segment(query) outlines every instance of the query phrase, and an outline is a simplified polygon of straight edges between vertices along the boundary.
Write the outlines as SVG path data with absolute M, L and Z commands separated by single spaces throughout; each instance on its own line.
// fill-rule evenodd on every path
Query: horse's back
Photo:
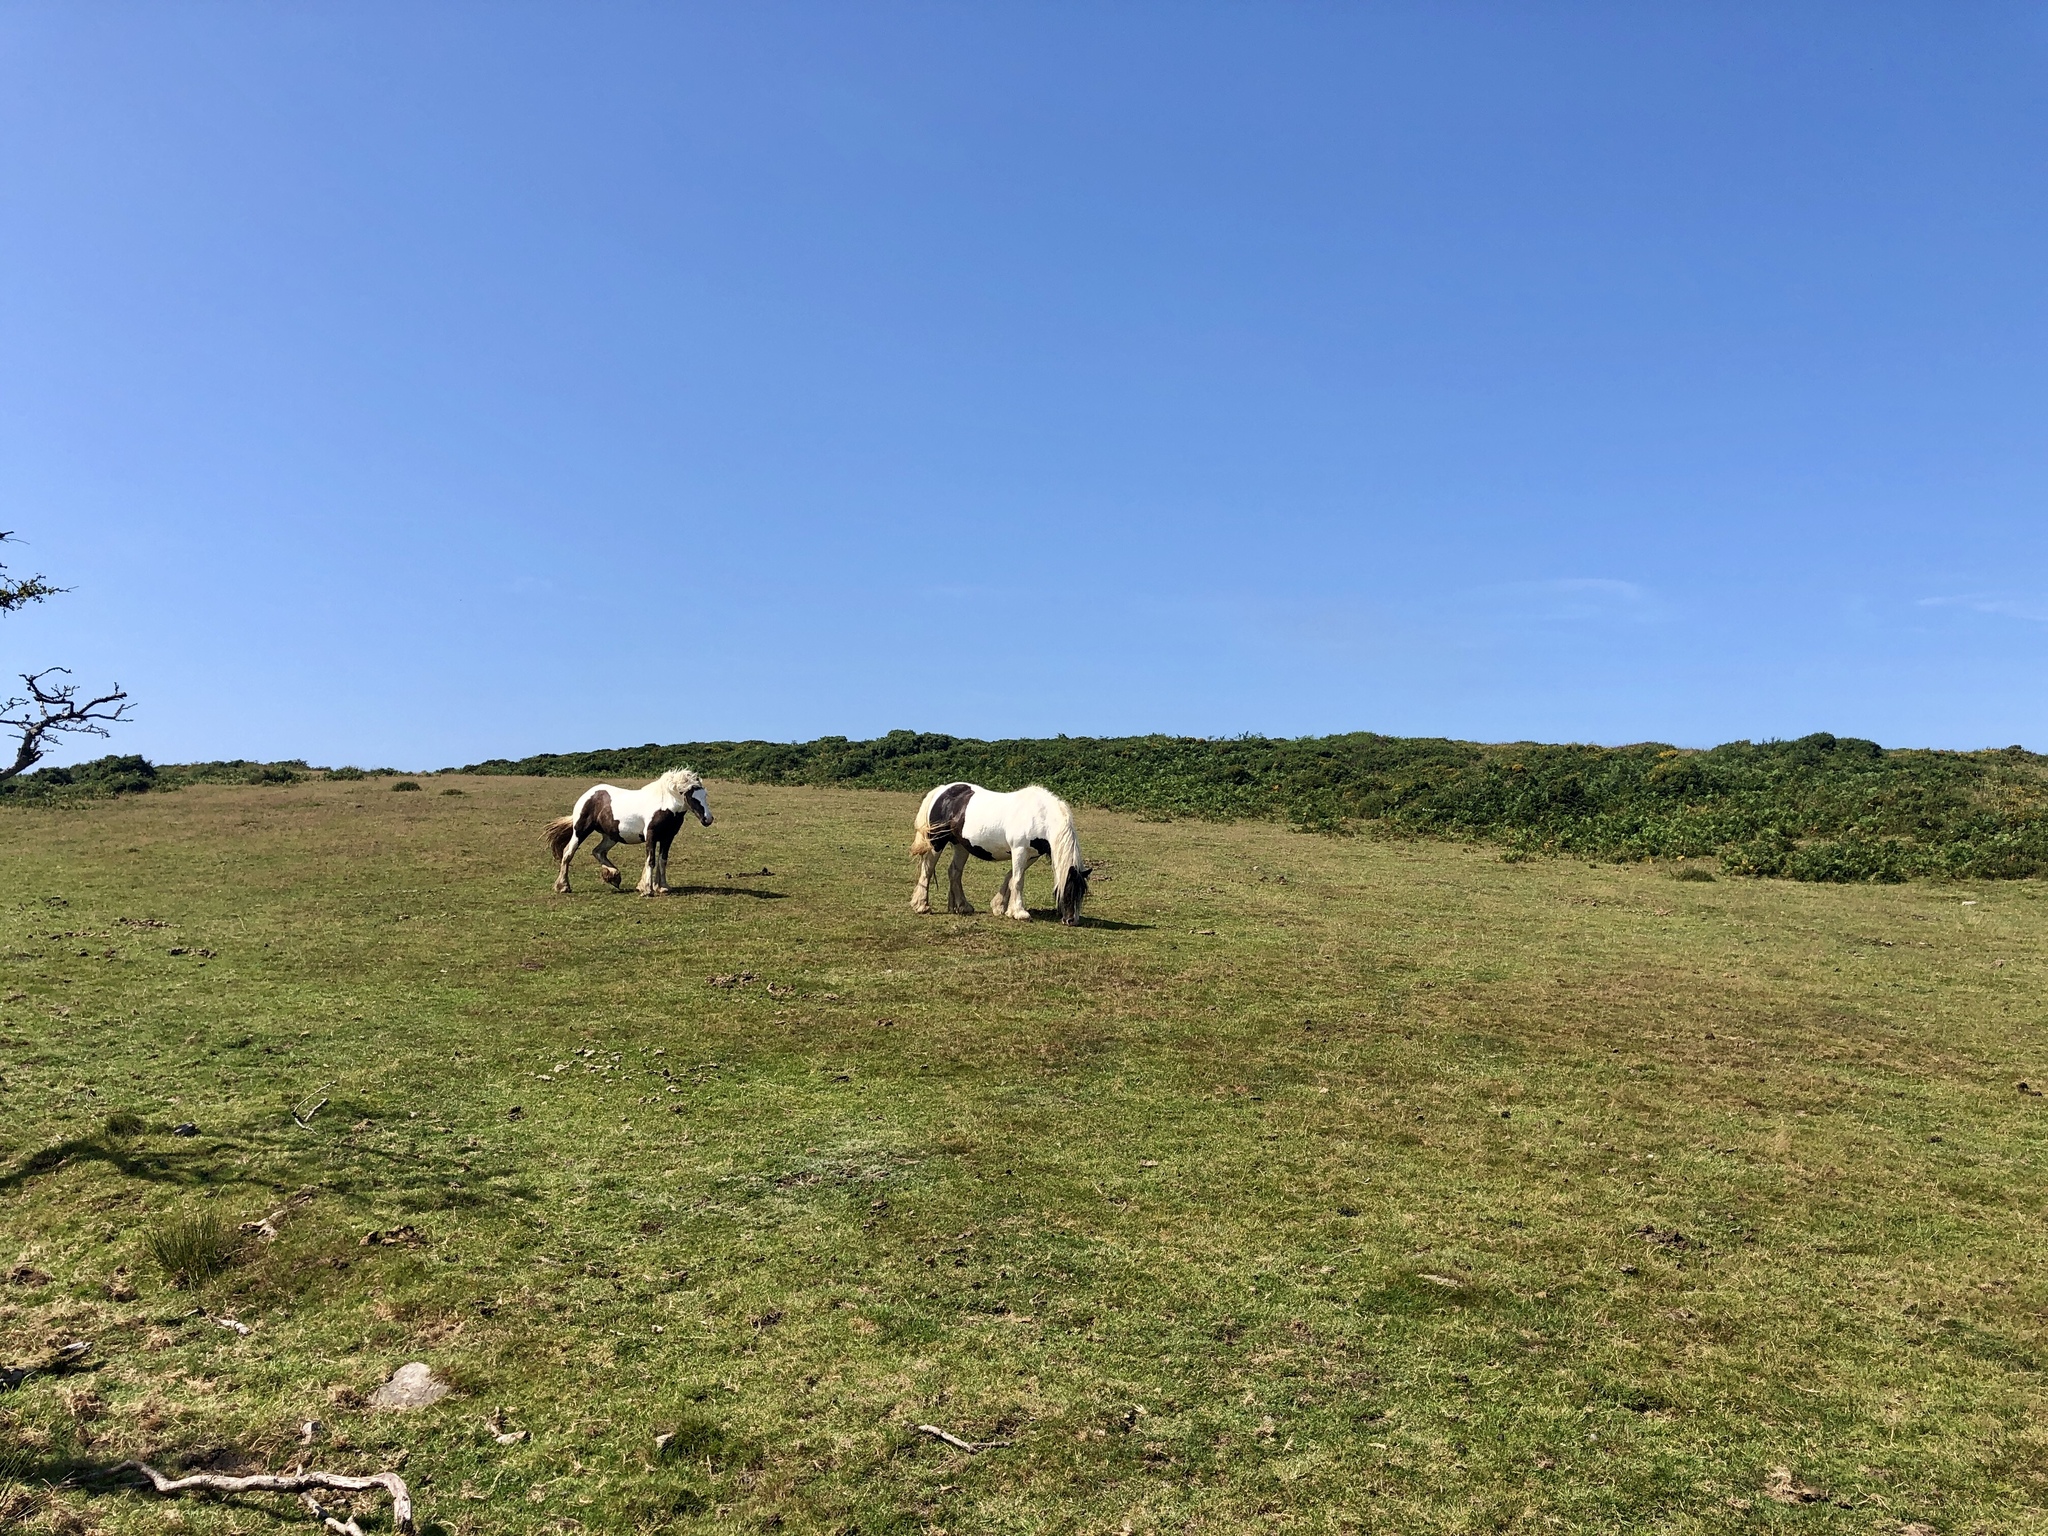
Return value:
M 616 841 L 638 842 L 643 840 L 647 817 L 642 802 L 645 798 L 642 792 L 608 784 L 599 784 L 585 791 L 578 801 L 574 813 L 576 825 L 580 832 L 596 831 Z

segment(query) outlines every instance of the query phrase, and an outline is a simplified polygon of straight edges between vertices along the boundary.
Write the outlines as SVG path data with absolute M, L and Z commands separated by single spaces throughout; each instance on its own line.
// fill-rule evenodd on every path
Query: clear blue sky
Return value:
M 0 626 L 4 669 L 58 662 L 133 690 L 140 713 L 113 745 L 168 760 L 235 755 L 416 766 L 646 740 L 872 734 L 900 726 L 978 735 L 1341 731 L 1696 744 L 1827 730 L 1903 745 L 2048 745 L 2048 11 L 2037 4 L 974 4 L 524 5 L 12 4 L 0 11 L 0 521 L 33 541 L 18 557 L 77 590 Z

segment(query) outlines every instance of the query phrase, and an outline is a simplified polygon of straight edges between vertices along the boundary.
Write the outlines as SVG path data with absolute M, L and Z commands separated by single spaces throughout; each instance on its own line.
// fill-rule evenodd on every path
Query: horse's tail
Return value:
M 544 835 L 553 857 L 559 861 L 575 839 L 576 820 L 572 815 L 555 819 L 548 824 Z
M 935 850 L 930 840 L 931 816 L 934 804 L 940 794 L 947 786 L 942 785 L 927 794 L 922 801 L 914 819 L 914 836 L 910 851 L 912 857 L 919 858 L 933 854 Z
M 1061 800 L 1055 799 L 1055 813 L 1052 819 L 1051 838 L 1057 904 L 1061 923 L 1071 925 L 1078 923 L 1082 904 L 1087 894 L 1089 871 L 1083 861 L 1071 807 Z

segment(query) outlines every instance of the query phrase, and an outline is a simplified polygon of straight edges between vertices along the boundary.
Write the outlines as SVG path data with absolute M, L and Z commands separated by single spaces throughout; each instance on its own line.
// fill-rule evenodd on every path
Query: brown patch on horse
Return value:
M 959 782 L 949 787 L 938 796 L 931 808 L 926 835 L 931 851 L 940 852 L 962 838 L 967 805 L 974 792 L 973 786 Z
M 657 848 L 661 857 L 665 859 L 668 855 L 671 843 L 686 819 L 682 813 L 665 808 L 656 811 L 647 819 L 646 838 L 649 844 Z
M 578 835 L 587 835 L 593 830 L 614 841 L 621 841 L 616 819 L 613 813 L 609 791 L 597 790 L 585 800 L 579 812 L 575 825 Z

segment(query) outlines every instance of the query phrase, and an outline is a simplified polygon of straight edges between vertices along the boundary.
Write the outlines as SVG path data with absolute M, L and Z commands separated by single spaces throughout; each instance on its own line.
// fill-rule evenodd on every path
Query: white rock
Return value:
M 378 1409 L 409 1410 L 428 1406 L 450 1393 L 450 1386 L 434 1374 L 430 1366 L 423 1362 L 411 1362 L 402 1366 L 370 1398 L 370 1406 Z

